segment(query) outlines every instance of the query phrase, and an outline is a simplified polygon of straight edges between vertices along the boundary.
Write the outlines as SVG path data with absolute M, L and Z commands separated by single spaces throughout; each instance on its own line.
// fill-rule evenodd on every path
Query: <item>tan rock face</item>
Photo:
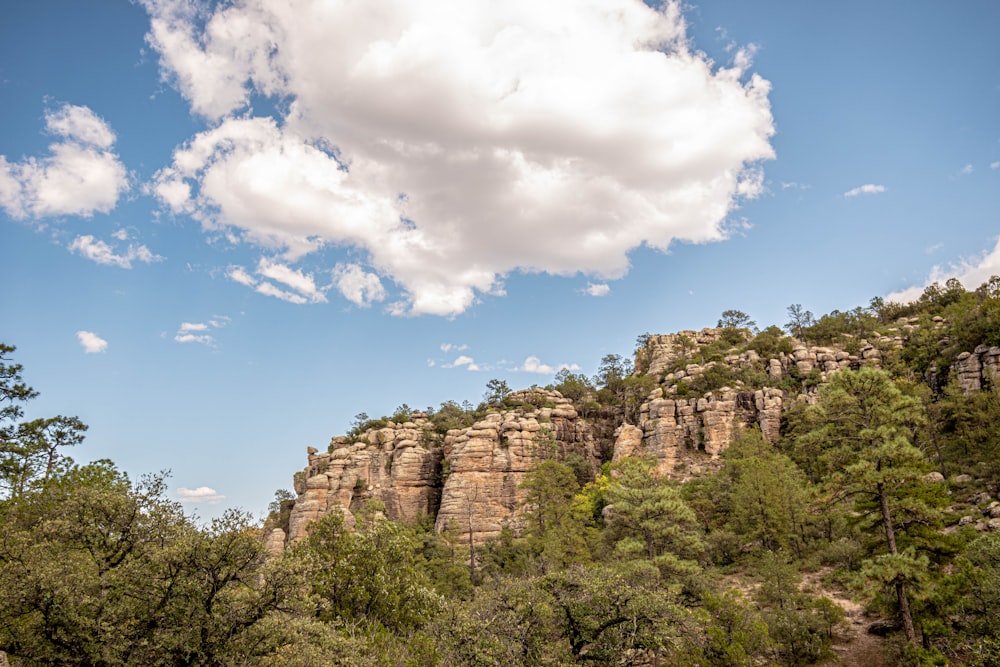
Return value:
M 521 529 L 526 494 L 521 485 L 528 470 L 540 460 L 557 455 L 561 457 L 572 452 L 579 454 L 596 466 L 595 445 L 590 427 L 577 414 L 570 401 L 556 392 L 530 390 L 511 394 L 514 400 L 526 399 L 523 407 L 491 414 L 468 429 L 449 431 L 444 444 L 448 473 L 444 484 L 436 526 L 438 532 L 454 525 L 466 540 L 471 531 L 474 541 L 481 542 L 497 536 L 506 525 L 517 532 Z
M 343 508 L 349 525 L 353 522 L 353 515 L 371 499 L 382 501 L 389 519 L 413 521 L 422 515 L 435 516 L 438 531 L 454 523 L 465 540 L 471 530 L 476 543 L 497 536 L 505 525 L 518 530 L 526 494 L 520 488 L 527 471 L 542 458 L 578 453 L 597 468 L 594 439 L 590 427 L 577 414 L 570 401 L 556 392 L 529 390 L 513 393 L 508 401 L 520 406 L 490 413 L 470 428 L 450 430 L 442 440 L 425 417 L 367 432 L 353 445 L 344 438 L 334 438 L 332 452 L 320 454 L 311 448 L 308 467 L 296 475 L 295 492 L 299 495 L 290 515 L 288 541 L 295 541 L 306 535 L 308 525 L 335 507 Z
M 700 398 L 655 398 L 641 406 L 638 427 L 623 427 L 615 444 L 614 460 L 627 456 L 644 455 L 656 457 L 659 461 L 658 470 L 671 476 L 676 473 L 680 461 L 688 459 L 693 452 L 702 452 L 712 458 L 718 457 L 732 441 L 739 431 L 750 425 L 758 425 L 766 438 L 772 441 L 778 437 L 783 399 L 783 391 L 771 388 L 751 392 L 725 388 Z M 634 432 L 629 428 L 635 428 L 642 433 L 640 445 L 636 445 Z
M 985 387 L 994 385 L 1000 381 L 1000 347 L 992 347 L 985 345 L 980 345 L 971 352 L 963 352 L 955 360 L 952 365 L 952 370 L 956 377 L 962 391 L 967 394 L 979 391 Z
M 363 508 L 368 499 L 383 503 L 386 516 L 395 520 L 416 520 L 419 516 L 436 514 L 440 498 L 439 474 L 442 451 L 436 444 L 432 427 L 426 418 L 417 418 L 413 421 L 366 432 L 358 443 L 348 443 L 346 438 L 334 439 L 332 452 L 319 454 L 313 449 L 309 452 L 309 467 L 295 475 L 295 490 L 298 496 L 290 515 L 288 541 L 295 541 L 305 536 L 308 525 L 335 507 L 343 507 L 348 525 L 353 524 L 353 513 Z
M 434 516 L 439 532 L 453 525 L 462 535 L 480 543 L 499 535 L 504 527 L 521 530 L 526 493 L 520 488 L 529 469 L 543 458 L 578 453 L 596 470 L 600 462 L 594 426 L 578 415 L 571 402 L 556 392 L 535 389 L 512 393 L 505 408 L 488 413 L 484 419 L 468 428 L 452 430 L 442 437 L 425 416 L 415 412 L 410 421 L 368 431 L 357 442 L 335 437 L 327 454 L 309 447 L 309 466 L 295 475 L 297 499 L 291 512 L 287 538 L 278 530 L 267 536 L 268 549 L 277 549 L 280 543 L 302 539 L 311 523 L 333 509 L 342 507 L 348 526 L 369 500 L 380 501 L 388 518 L 412 521 L 423 515 Z M 675 384 L 696 378 L 718 363 L 739 370 L 754 370 L 778 384 L 790 376 L 818 376 L 821 383 L 838 370 L 882 363 L 881 349 L 903 345 L 903 334 L 870 341 L 859 339 L 857 355 L 836 348 L 796 345 L 790 353 L 764 360 L 752 349 L 702 364 L 693 362 L 696 349 L 720 340 L 723 329 L 706 329 L 650 337 L 647 350 L 648 374 L 665 381 L 640 408 L 636 425 L 620 424 L 614 432 L 613 461 L 629 456 L 654 456 L 661 472 L 678 478 L 697 473 L 698 467 L 710 467 L 741 431 L 756 424 L 768 441 L 778 439 L 783 406 L 790 401 L 815 401 L 815 387 L 800 396 L 787 395 L 778 387 L 753 390 L 726 386 L 700 397 L 678 395 Z M 1000 381 L 1000 348 L 981 346 L 956 358 L 952 369 L 965 392 L 973 392 Z M 610 426 L 605 432 L 603 446 L 609 445 Z M 913 323 L 900 322 L 903 332 Z
M 275 528 L 268 533 L 265 539 L 265 548 L 267 552 L 273 556 L 280 555 L 284 547 L 286 540 L 286 536 L 285 531 L 280 528 Z

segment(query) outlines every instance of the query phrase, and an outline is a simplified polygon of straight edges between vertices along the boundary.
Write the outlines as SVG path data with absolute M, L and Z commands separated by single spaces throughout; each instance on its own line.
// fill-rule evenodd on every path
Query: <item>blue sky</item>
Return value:
M 76 414 L 92 427 L 76 460 L 109 457 L 133 475 L 170 468 L 172 493 L 203 517 L 236 505 L 261 516 L 275 489 L 288 488 L 310 445 L 322 448 L 360 413 L 387 414 L 403 402 L 415 408 L 481 398 L 487 381 L 498 376 L 514 387 L 547 384 L 562 365 L 591 375 L 606 353 L 631 354 L 637 335 L 713 326 L 723 309 L 743 309 L 761 325 L 785 323 L 787 305 L 797 302 L 817 314 L 864 305 L 875 295 L 912 296 L 931 280 L 957 276 L 972 288 L 1000 269 L 1000 5 L 994 2 L 668 3 L 655 10 L 630 0 L 507 3 L 381 0 L 365 3 L 249 0 L 221 6 L 183 1 L 95 2 L 42 0 L 10 3 L 0 28 L 0 264 L 4 283 L 0 340 L 15 345 L 27 379 L 41 393 L 29 415 Z

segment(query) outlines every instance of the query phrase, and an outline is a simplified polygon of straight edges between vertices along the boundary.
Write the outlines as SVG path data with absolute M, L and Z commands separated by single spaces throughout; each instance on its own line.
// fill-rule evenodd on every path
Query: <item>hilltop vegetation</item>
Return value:
M 552 385 L 596 431 L 596 467 L 578 452 L 554 446 L 540 448 L 518 491 L 526 498 L 521 520 L 485 543 L 454 521 L 434 527 L 433 517 L 391 522 L 376 499 L 350 514 L 328 511 L 303 539 L 269 555 L 263 541 L 272 528 L 288 525 L 295 494 L 278 492 L 265 527 L 236 511 L 201 527 L 165 496 L 163 474 L 132 481 L 108 460 L 77 466 L 65 449 L 82 443 L 86 426 L 71 417 L 24 421 L 22 406 L 34 396 L 9 345 L 0 348 L 0 647 L 14 665 L 706 665 L 907 664 L 988 666 L 1000 663 L 1000 377 L 981 364 L 1000 343 L 1000 278 L 969 291 L 951 280 L 906 305 L 873 300 L 867 307 L 815 317 L 797 304 L 789 306 L 789 323 L 760 329 L 740 310 L 725 311 L 713 335 L 640 336 L 633 359 L 608 354 L 594 378 L 562 371 Z M 656 458 L 613 456 L 616 427 L 637 423 L 651 400 L 682 402 L 725 391 L 751 395 L 768 388 L 785 395 L 778 433 L 742 424 L 720 457 L 694 447 L 689 455 L 706 463 L 699 474 L 665 474 Z M 446 436 L 504 410 L 540 415 L 557 407 L 544 392 L 515 392 L 497 379 L 479 406 L 449 402 L 424 411 L 426 448 L 441 447 Z M 358 414 L 353 430 L 332 445 L 330 454 L 363 446 L 389 424 L 410 424 L 414 412 L 406 405 L 382 419 Z M 861 661 L 856 650 L 869 630 L 883 638 Z

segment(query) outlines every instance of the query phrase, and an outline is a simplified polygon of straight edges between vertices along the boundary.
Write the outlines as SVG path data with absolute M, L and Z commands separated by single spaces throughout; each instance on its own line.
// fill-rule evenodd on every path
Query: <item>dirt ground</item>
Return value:
M 803 589 L 811 593 L 825 596 L 842 608 L 846 616 L 845 622 L 838 627 L 831 647 L 835 656 L 822 664 L 828 667 L 889 667 L 884 658 L 884 638 L 867 633 L 867 628 L 876 619 L 866 615 L 862 606 L 849 599 L 845 593 L 825 584 L 821 579 L 827 571 L 823 570 L 815 573 L 809 573 L 804 576 L 802 585 Z

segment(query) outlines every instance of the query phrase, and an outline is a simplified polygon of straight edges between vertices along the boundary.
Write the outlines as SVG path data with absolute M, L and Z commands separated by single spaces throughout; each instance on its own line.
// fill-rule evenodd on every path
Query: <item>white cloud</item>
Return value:
M 887 189 L 885 186 L 876 184 L 866 184 L 854 188 L 844 193 L 843 196 L 848 198 L 857 196 L 861 194 L 873 194 L 884 193 Z
M 601 283 L 597 284 L 593 283 L 589 283 L 585 291 L 589 295 L 595 297 L 600 297 L 608 295 L 611 290 L 609 285 Z
M 454 315 L 468 309 L 483 294 L 501 294 L 503 277 L 513 271 L 619 278 L 629 271 L 628 251 L 643 244 L 665 251 L 672 241 L 707 242 L 727 238 L 726 217 L 743 200 L 764 191 L 759 161 L 773 158 L 769 82 L 748 72 L 753 47 L 737 51 L 731 67 L 721 69 L 690 48 L 679 0 L 669 0 L 656 10 L 637 0 L 469 1 L 456 6 L 436 0 L 290 1 L 244 0 L 196 17 L 190 2 L 142 0 L 152 18 L 148 42 L 158 51 L 164 75 L 212 126 L 176 149 L 171 165 L 157 173 L 153 189 L 168 210 L 193 216 L 208 230 L 276 251 L 290 264 L 324 246 L 354 248 L 361 262 L 338 289 L 350 300 L 363 305 L 386 298 L 382 277 L 402 292 L 390 312 Z M 254 93 L 288 99 L 283 117 L 254 117 L 247 104 Z M 285 282 L 298 296 L 315 298 Z M 264 292 L 292 294 L 272 285 Z
M 206 486 L 202 486 L 195 489 L 190 489 L 183 487 L 179 487 L 176 492 L 181 502 L 198 503 L 206 503 L 212 505 L 216 504 L 226 497 L 215 490 Z
M 50 155 L 43 158 L 29 157 L 20 162 L 9 163 L 5 156 L 0 156 L 0 205 L 12 217 L 19 219 L 66 215 L 90 216 L 96 212 L 107 212 L 114 208 L 120 195 L 128 189 L 127 173 L 117 155 L 110 150 L 116 138 L 109 126 L 88 107 L 65 104 L 56 111 L 46 112 L 46 129 L 59 140 L 49 146 Z
M 215 337 L 209 333 L 212 330 L 224 327 L 229 322 L 229 318 L 224 316 L 215 316 L 206 322 L 182 322 L 179 326 L 174 338 L 177 343 L 197 343 L 212 347 L 215 343 Z
M 968 175 L 974 173 L 974 166 L 971 164 L 965 164 L 960 171 L 960 174 L 964 175 Z
M 198 335 L 190 333 L 177 333 L 174 338 L 175 341 L 181 343 L 198 343 L 209 346 L 214 345 L 214 337 L 210 335 Z
M 261 258 L 256 269 L 257 274 L 291 288 L 294 292 L 283 289 L 270 282 L 258 280 L 242 266 L 234 265 L 227 267 L 226 276 L 233 281 L 254 289 L 257 293 L 281 299 L 296 304 L 327 302 L 325 294 L 326 288 L 317 287 L 313 276 L 269 258 Z
M 129 236 L 128 231 L 123 228 L 116 230 L 113 234 L 112 232 L 112 237 L 120 241 L 124 241 L 128 240 Z
M 993 249 L 969 260 L 963 260 L 946 268 L 938 266 L 933 267 L 929 276 L 922 285 L 914 286 L 887 295 L 885 300 L 905 303 L 918 299 L 922 294 L 925 288 L 935 282 L 943 283 L 952 278 L 956 278 L 968 289 L 974 289 L 986 282 L 994 275 L 1000 275 L 1000 238 L 999 236 Z
M 453 350 L 456 351 L 463 351 L 469 348 L 467 344 L 461 344 L 444 343 L 440 345 L 440 349 L 444 352 L 447 353 Z
M 254 287 L 257 282 L 243 267 L 235 265 L 228 267 L 226 275 L 229 279 L 249 287 Z
M 443 364 L 442 367 L 447 368 L 459 368 L 464 366 L 470 371 L 478 371 L 482 370 L 478 364 L 476 364 L 473 358 L 465 355 L 461 355 L 452 362 L 450 363 Z
M 365 272 L 363 268 L 356 264 L 338 264 L 333 271 L 334 283 L 337 288 L 345 298 L 359 306 L 366 307 L 372 303 L 384 300 L 386 296 L 385 290 L 378 276 L 372 273 Z
M 98 148 L 106 149 L 111 147 L 117 138 L 106 123 L 87 107 L 65 104 L 58 111 L 46 113 L 46 124 L 49 132 L 75 142 L 92 145 Z
M 291 268 L 285 265 L 263 257 L 259 262 L 257 270 L 258 274 L 292 288 L 310 302 L 327 302 L 324 292 L 318 289 L 312 276 Z
M 163 260 L 164 258 L 151 252 L 145 245 L 138 245 L 130 244 L 124 254 L 115 254 L 114 248 L 91 235 L 82 235 L 75 238 L 67 248 L 72 251 L 99 264 L 116 266 L 125 269 L 131 269 L 133 260 L 146 263 L 150 263 Z
M 76 331 L 76 336 L 79 342 L 83 346 L 85 354 L 91 354 L 104 352 L 108 346 L 108 342 L 96 334 L 85 330 Z
M 270 283 L 265 282 L 257 285 L 255 291 L 261 294 L 274 297 L 297 305 L 301 305 L 309 302 L 305 297 L 279 288 Z
M 1000 161 L 995 161 L 990 164 L 990 168 L 994 170 L 1000 169 Z
M 574 371 L 581 370 L 577 364 L 562 364 L 557 367 L 542 363 L 538 357 L 534 356 L 528 356 L 520 367 L 512 370 L 541 374 L 551 375 L 563 369 Z

